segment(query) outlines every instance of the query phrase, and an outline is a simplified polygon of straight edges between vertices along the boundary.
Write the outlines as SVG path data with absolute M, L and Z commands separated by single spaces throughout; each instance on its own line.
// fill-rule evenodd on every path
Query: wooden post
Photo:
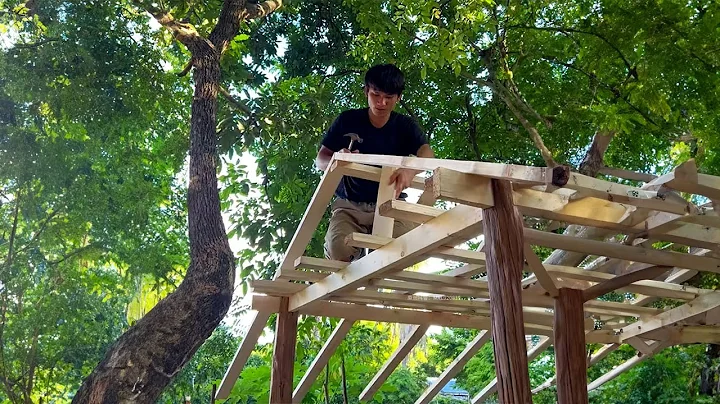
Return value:
M 483 211 L 483 224 L 485 239 L 486 262 L 491 305 L 492 336 L 498 385 L 499 403 L 520 404 L 532 404 L 531 396 L 523 319 L 523 310 L 521 292 L 521 281 L 524 258 L 523 222 L 520 214 L 513 204 L 510 182 L 492 179 L 491 186 L 494 198 L 494 206 Z
M 277 318 L 273 358 L 272 364 L 270 398 L 270 403 L 287 404 L 292 404 L 293 374 L 297 333 L 297 326 L 298 312 L 288 312 L 289 297 L 281 297 L 280 308 Z
M 577 404 L 588 403 L 587 382 L 587 376 L 583 306 L 583 291 L 569 288 L 560 288 L 559 293 L 555 300 L 554 327 L 558 404 Z

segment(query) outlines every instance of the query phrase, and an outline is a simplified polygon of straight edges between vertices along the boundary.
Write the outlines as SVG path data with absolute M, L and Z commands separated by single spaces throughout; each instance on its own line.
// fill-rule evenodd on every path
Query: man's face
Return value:
M 374 115 L 383 117 L 389 115 L 393 110 L 400 97 L 396 94 L 389 94 L 381 91 L 371 86 L 365 88 L 365 90 L 368 100 L 368 105 L 371 111 Z

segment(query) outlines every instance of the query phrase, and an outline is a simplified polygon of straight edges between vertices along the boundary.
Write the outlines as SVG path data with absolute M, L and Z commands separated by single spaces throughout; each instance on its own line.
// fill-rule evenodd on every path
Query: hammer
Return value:
M 349 137 L 351 138 L 350 145 L 349 143 L 348 150 L 352 151 L 352 148 L 355 141 L 359 142 L 357 143 L 361 143 L 364 141 L 363 140 L 358 134 L 354 133 L 349 133 L 344 135 L 344 136 Z

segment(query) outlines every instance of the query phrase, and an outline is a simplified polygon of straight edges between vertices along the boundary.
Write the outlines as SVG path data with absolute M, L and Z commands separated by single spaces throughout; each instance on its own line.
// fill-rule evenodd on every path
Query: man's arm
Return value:
M 334 153 L 334 152 L 322 144 L 319 150 L 315 160 L 315 166 L 323 172 L 327 170 L 328 165 Z
M 388 183 L 389 184 L 395 183 L 395 199 L 407 188 L 412 184 L 412 181 L 415 176 L 424 170 L 401 169 L 397 169 L 391 176 Z M 429 144 L 425 143 L 417 150 L 415 156 L 423 158 L 434 158 L 435 156 Z

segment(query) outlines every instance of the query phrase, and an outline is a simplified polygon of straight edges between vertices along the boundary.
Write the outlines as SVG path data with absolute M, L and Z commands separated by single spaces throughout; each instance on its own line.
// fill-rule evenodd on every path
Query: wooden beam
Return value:
M 640 352 L 646 355 L 652 354 L 652 349 L 644 340 L 639 337 L 635 336 L 630 338 L 624 341 Z
M 456 248 L 450 245 L 438 247 L 425 254 L 425 256 L 430 256 L 444 259 L 452 261 L 462 262 L 479 265 L 485 265 L 485 253 L 481 252 Z M 363 248 L 378 249 L 392 242 L 392 238 L 379 237 L 362 233 L 352 233 L 346 237 L 346 244 L 351 246 Z
M 524 235 L 527 241 L 533 244 L 554 248 L 591 254 L 662 266 L 668 266 L 720 273 L 720 260 L 713 258 L 675 252 L 649 249 L 599 241 L 578 238 L 570 236 L 544 232 L 525 228 Z
M 322 177 L 318 186 L 301 220 L 279 267 L 281 269 L 292 269 L 295 260 L 303 254 L 328 206 L 342 177 L 342 173 L 336 168 L 343 163 L 337 162 L 335 158 L 338 154 L 335 154 Z
M 481 273 L 485 271 L 485 265 L 480 265 L 466 264 L 459 267 L 445 272 L 441 275 L 452 277 L 470 278 Z
M 349 320 L 341 319 L 324 345 L 316 356 L 303 377 L 295 389 L 292 396 L 292 403 L 301 403 L 304 398 L 321 372 L 352 327 L 355 321 Z
M 670 188 L 683 192 L 705 196 L 711 199 L 720 199 L 720 177 L 698 173 L 694 159 L 687 161 L 679 166 L 671 173 L 662 176 L 653 182 L 653 184 L 660 185 L 664 185 Z
M 394 185 L 388 183 L 396 169 L 388 167 L 383 167 L 381 173 L 373 223 L 372 234 L 376 236 L 387 237 L 393 238 L 394 219 L 391 217 L 381 215 L 380 210 L 381 205 L 387 202 L 392 202 L 395 198 L 395 190 Z
M 251 313 L 250 326 L 246 331 L 232 361 L 228 367 L 215 396 L 215 400 L 224 400 L 228 398 L 234 386 L 253 350 L 267 323 L 267 321 L 272 312 L 270 311 L 255 311 Z
M 587 392 L 591 391 L 597 388 L 637 365 L 652 356 L 640 353 L 639 352 L 636 356 L 619 365 L 609 372 L 599 377 L 587 386 Z M 670 344 L 662 342 L 656 342 L 650 347 L 653 351 L 655 355 Z
M 642 280 L 653 279 L 671 270 L 673 267 L 659 266 L 649 266 L 608 280 L 593 286 L 583 291 L 583 297 L 584 301 L 592 300 L 605 294 Z
M 274 348 L 272 364 L 269 401 L 272 403 L 292 403 L 293 378 L 297 334 L 297 328 L 298 312 L 293 312 L 288 310 L 289 304 L 289 298 L 281 297 L 276 326 Z
M 500 403 L 527 404 L 532 403 L 524 336 L 523 323 L 522 300 L 520 287 L 523 267 L 523 223 L 521 215 L 513 205 L 511 183 L 494 179 L 491 183 L 494 200 L 494 206 L 483 211 L 485 219 L 485 235 L 488 282 L 491 301 L 492 335 Z
M 294 268 L 296 269 L 300 268 L 317 270 L 327 272 L 336 272 L 344 268 L 349 263 L 342 261 L 340 261 L 325 259 L 303 256 L 301 256 L 295 260 L 294 264 Z
M 584 317 L 582 306 L 584 301 L 582 291 L 573 289 L 561 288 L 556 299 L 555 311 L 554 340 L 556 364 L 558 404 L 575 404 L 588 403 L 588 396 L 586 388 L 587 382 L 587 372 L 585 358 L 585 348 Z
M 604 167 L 599 170 L 600 174 L 612 176 L 623 179 L 645 182 L 647 183 L 657 178 L 657 176 L 650 174 L 609 167 Z
M 673 324 L 677 322 L 708 311 L 716 307 L 720 307 L 720 292 L 714 292 L 702 295 L 694 300 L 683 305 L 666 311 L 646 320 L 636 322 L 621 329 L 621 340 L 627 340 L 635 336 L 641 336 L 645 333 L 651 331 Z
M 341 161 L 371 165 L 379 165 L 385 167 L 408 168 L 416 170 L 431 171 L 441 167 L 461 172 L 469 173 L 491 178 L 511 180 L 515 183 L 521 183 L 537 185 L 551 184 L 562 187 L 567 182 L 569 167 L 563 166 L 552 168 L 544 168 L 496 163 L 429 158 L 410 157 L 348 153 L 336 155 L 336 159 Z
M 428 206 L 397 200 L 391 200 L 393 201 L 388 201 L 379 206 L 379 210 L 380 214 L 386 217 L 413 222 L 414 223 L 424 223 L 440 215 L 446 211 L 429 206 Z
M 338 167 L 342 175 L 373 181 L 380 182 L 382 168 L 364 164 L 343 162 L 343 165 Z M 411 182 L 410 188 L 421 190 L 424 190 L 425 182 L 425 178 L 416 175 Z
M 479 404 L 483 403 L 492 395 L 497 391 L 497 376 L 492 381 L 481 390 L 476 396 L 472 398 L 471 403 L 474 404 Z M 531 362 L 535 359 L 551 345 L 554 339 L 545 337 L 536 345 L 529 350 L 527 355 L 528 357 L 528 362 Z
M 434 198 L 482 208 L 487 208 L 493 206 L 494 202 L 489 178 L 471 174 L 456 171 L 441 167 L 437 167 L 433 172 L 433 175 L 425 181 L 428 188 L 432 188 Z
M 418 227 L 358 260 L 351 263 L 343 269 L 297 293 L 290 298 L 290 310 L 295 311 L 312 302 L 333 294 L 357 287 L 362 283 L 389 270 L 399 270 L 412 265 L 422 259 L 421 257 L 436 248 L 458 237 L 472 238 L 482 231 L 482 210 L 466 206 L 457 206 L 446 213 Z
M 428 404 L 452 378 L 460 372 L 466 364 L 490 339 L 491 333 L 487 331 L 480 331 L 474 339 L 468 343 L 464 350 L 453 360 L 432 385 L 428 386 L 419 398 L 415 402 L 415 404 Z
M 368 401 L 372 399 L 375 394 L 387 379 L 390 375 L 417 344 L 427 331 L 429 327 L 428 325 L 418 325 L 413 330 L 408 339 L 401 343 L 376 374 L 360 395 L 359 401 Z
M 552 277 L 547 272 L 541 260 L 537 257 L 530 244 L 524 244 L 524 255 L 528 265 L 537 278 L 537 279 L 540 284 L 549 294 L 549 295 L 554 297 L 558 296 L 558 290 Z

